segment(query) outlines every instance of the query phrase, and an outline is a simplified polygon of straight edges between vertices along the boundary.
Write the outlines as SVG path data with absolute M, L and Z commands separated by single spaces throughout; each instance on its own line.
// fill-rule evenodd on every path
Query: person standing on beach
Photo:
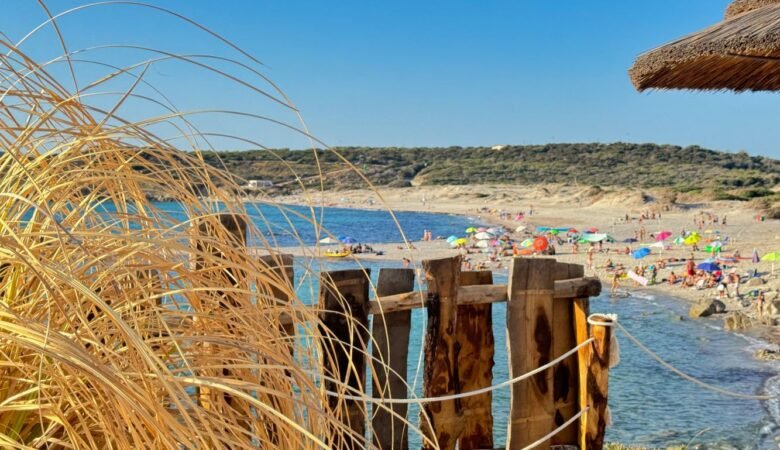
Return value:
M 619 280 L 620 274 L 616 271 L 613 275 L 611 282 L 611 296 L 616 296 L 619 285 Z
M 591 243 L 589 249 L 588 247 L 587 256 L 587 265 L 592 271 L 593 269 L 593 256 L 595 249 L 595 247 L 593 243 Z
M 763 290 L 760 290 L 758 294 L 757 300 L 757 314 L 759 318 L 763 317 L 763 315 L 765 299 Z

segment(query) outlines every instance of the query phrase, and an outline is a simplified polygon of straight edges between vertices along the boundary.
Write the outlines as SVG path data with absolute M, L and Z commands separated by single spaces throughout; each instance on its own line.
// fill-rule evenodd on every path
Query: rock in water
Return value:
M 724 330 L 730 331 L 734 331 L 743 330 L 750 328 L 751 324 L 751 320 L 748 316 L 741 312 L 734 312 L 727 315 L 724 319 Z
M 708 317 L 716 313 L 723 313 L 726 309 L 726 305 L 718 299 L 703 299 L 692 305 L 689 311 L 689 316 L 692 318 Z
M 780 351 L 771 349 L 761 349 L 756 351 L 754 355 L 756 359 L 767 361 L 775 361 L 780 360 Z

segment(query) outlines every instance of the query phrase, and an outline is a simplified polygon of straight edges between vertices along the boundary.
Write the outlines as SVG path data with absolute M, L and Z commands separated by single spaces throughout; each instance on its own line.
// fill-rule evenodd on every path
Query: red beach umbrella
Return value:
M 547 239 L 543 237 L 538 237 L 534 239 L 533 244 L 534 251 L 541 252 L 548 248 L 549 244 Z

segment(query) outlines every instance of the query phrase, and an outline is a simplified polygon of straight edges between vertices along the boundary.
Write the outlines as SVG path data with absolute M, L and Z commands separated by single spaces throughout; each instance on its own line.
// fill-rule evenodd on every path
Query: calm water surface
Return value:
M 608 440 L 647 446 L 685 445 L 695 437 L 694 443 L 710 448 L 762 449 L 775 448 L 780 407 L 777 403 L 734 399 L 706 391 L 672 374 L 648 357 L 619 334 L 621 363 L 610 372 L 610 402 L 613 424 L 608 430 Z M 722 331 L 720 319 L 688 321 L 685 303 L 650 292 L 640 293 L 613 301 L 603 295 L 591 302 L 592 312 L 616 312 L 622 324 L 648 346 L 678 368 L 708 383 L 744 393 L 780 393 L 779 369 L 776 363 L 759 362 L 752 358 L 752 353 L 765 344 L 746 336 Z M 401 235 L 387 212 L 329 208 L 314 215 L 334 235 L 350 235 L 360 242 L 381 243 L 401 241 Z M 252 218 L 261 230 L 276 234 L 279 246 L 314 242 L 315 234 L 308 208 L 292 207 L 286 215 L 272 207 L 262 206 Z M 458 216 L 401 212 L 396 215 L 409 239 L 419 239 L 424 228 L 432 230 L 434 235 L 462 234 L 465 228 L 476 224 L 476 220 Z M 409 359 L 409 381 L 420 395 L 421 375 L 421 349 L 425 325 L 425 311 L 414 309 Z M 508 372 L 505 337 L 505 304 L 494 304 L 493 311 L 495 350 L 494 384 L 508 379 Z M 505 443 L 510 391 L 504 389 L 493 393 L 496 444 Z M 298 289 L 302 298 L 309 299 L 312 292 L 317 292 L 316 277 L 304 276 L 303 262 L 298 261 L 296 278 L 304 281 Z M 314 262 L 313 270 L 358 268 L 356 261 Z M 390 263 L 370 263 L 374 282 L 381 267 L 399 267 Z M 175 214 L 181 213 L 173 203 L 160 205 Z M 506 283 L 506 274 L 494 275 L 495 283 Z M 419 445 L 419 438 L 411 435 L 412 448 Z M 418 411 L 412 406 L 409 418 L 417 418 Z M 306 215 L 309 219 L 302 219 L 294 214 Z

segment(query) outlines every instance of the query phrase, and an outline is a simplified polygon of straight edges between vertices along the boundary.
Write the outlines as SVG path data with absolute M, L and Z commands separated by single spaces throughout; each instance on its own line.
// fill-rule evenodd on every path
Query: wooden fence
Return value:
M 374 398 L 405 399 L 407 395 L 408 358 L 412 308 L 424 308 L 428 311 L 425 333 L 422 396 L 427 398 L 466 393 L 493 385 L 494 347 L 492 303 L 506 302 L 506 332 L 510 379 L 543 366 L 590 339 L 594 340 L 553 367 L 505 388 L 511 392 L 509 417 L 493 417 L 491 392 L 457 399 L 422 403 L 418 426 L 428 438 L 422 448 L 461 449 L 497 449 L 492 431 L 494 420 L 508 420 L 508 431 L 505 449 L 523 449 L 550 433 L 584 410 L 580 418 L 535 448 L 544 449 L 566 446 L 582 449 L 602 449 L 606 418 L 610 326 L 588 324 L 589 298 L 602 292 L 599 279 L 583 277 L 583 267 L 546 258 L 513 258 L 508 285 L 493 284 L 491 271 L 461 272 L 461 257 L 422 261 L 426 291 L 414 293 L 415 277 L 413 269 L 380 269 L 374 299 L 370 298 L 370 270 L 343 270 L 321 273 L 318 307 L 321 323 L 333 337 L 321 352 L 326 375 L 337 378 L 341 383 L 325 383 L 326 390 L 338 390 L 336 385 L 349 386 L 351 392 L 366 392 L 366 372 L 371 369 Z M 369 418 L 365 401 L 330 397 L 330 403 L 353 432 L 329 443 L 334 449 L 359 449 L 370 419 L 374 436 L 368 436 L 379 449 L 406 450 L 409 446 L 404 419 L 408 419 L 407 404 L 392 404 L 380 409 L 375 406 Z M 292 256 L 264 258 L 265 263 L 293 283 Z M 289 333 L 295 332 L 289 319 L 282 321 Z M 373 340 L 372 348 L 354 348 Z

